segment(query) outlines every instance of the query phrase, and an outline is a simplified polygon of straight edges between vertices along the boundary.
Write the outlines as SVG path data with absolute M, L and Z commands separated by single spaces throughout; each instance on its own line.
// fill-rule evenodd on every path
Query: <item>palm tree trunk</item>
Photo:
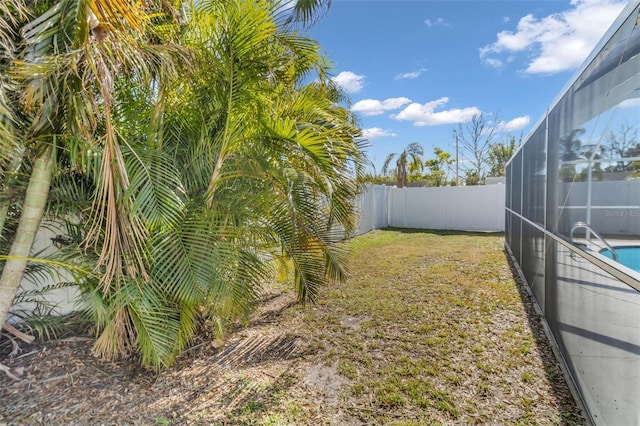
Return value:
M 0 277 L 0 324 L 4 324 L 24 274 L 28 257 L 43 215 L 48 195 L 54 164 L 52 152 L 54 148 L 48 147 L 38 155 L 35 161 L 27 190 L 18 228 L 7 259 Z

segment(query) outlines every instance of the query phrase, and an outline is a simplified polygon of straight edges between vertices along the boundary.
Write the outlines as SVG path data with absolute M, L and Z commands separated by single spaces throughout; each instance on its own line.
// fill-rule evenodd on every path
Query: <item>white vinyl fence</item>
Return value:
M 355 235 L 363 234 L 374 229 L 393 227 L 454 230 L 491 231 L 504 231 L 504 211 L 505 185 L 495 185 L 463 187 L 427 188 L 405 188 L 399 189 L 382 185 L 367 185 L 358 201 L 359 205 L 360 219 Z M 59 313 L 64 314 L 73 310 L 77 292 L 73 287 L 54 290 L 47 295 L 48 302 L 57 305 Z M 51 242 L 52 237 L 64 232 L 53 224 L 48 223 L 42 226 L 37 235 L 33 251 L 48 253 L 55 249 Z M 28 291 L 47 285 L 54 285 L 57 281 L 52 277 L 43 281 L 33 282 L 26 277 L 22 283 L 22 289 Z M 27 303 L 13 308 L 29 310 L 34 304 Z
M 568 230 L 578 221 L 588 222 L 591 228 L 603 235 L 640 236 L 640 205 L 638 205 L 638 195 L 640 191 L 640 178 L 614 181 L 595 181 L 591 183 L 583 182 L 563 183 L 558 186 L 560 193 L 559 199 L 563 201 L 559 213 L 561 217 L 560 228 Z
M 389 227 L 389 201 L 390 187 L 383 185 L 370 185 L 366 186 L 364 191 L 359 198 L 358 203 L 358 208 L 360 216 L 358 225 L 355 234 L 358 235 L 363 234 L 375 229 L 379 229 Z
M 357 228 L 356 236 L 374 229 L 389 227 L 473 231 L 504 231 L 505 185 L 497 185 L 419 188 L 397 188 L 380 185 L 367 185 L 359 201 L 360 215 L 360 222 Z

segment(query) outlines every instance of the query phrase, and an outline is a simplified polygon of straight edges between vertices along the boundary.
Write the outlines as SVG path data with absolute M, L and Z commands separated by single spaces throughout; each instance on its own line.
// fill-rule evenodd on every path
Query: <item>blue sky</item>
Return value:
M 356 114 L 369 142 L 368 155 L 378 173 L 388 153 L 399 152 L 411 142 L 418 142 L 425 148 L 425 158 L 432 158 L 435 146 L 454 153 L 453 130 L 479 112 L 487 114 L 501 131 L 497 139 L 503 142 L 510 134 L 519 137 L 528 133 L 628 2 L 617 0 L 501 0 L 435 1 L 333 0 L 329 11 L 309 32 L 309 36 L 317 40 L 334 66 L 333 77 L 351 97 L 351 108 Z

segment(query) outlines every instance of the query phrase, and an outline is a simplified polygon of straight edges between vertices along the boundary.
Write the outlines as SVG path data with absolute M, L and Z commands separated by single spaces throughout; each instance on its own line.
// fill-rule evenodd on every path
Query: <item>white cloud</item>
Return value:
M 352 111 L 361 113 L 366 116 L 379 115 L 383 114 L 386 111 L 398 109 L 411 102 L 411 100 L 405 97 L 399 97 L 397 98 L 389 98 L 382 101 L 374 99 L 366 99 L 356 102 L 351 109 Z
M 438 17 L 439 18 L 431 19 L 425 19 L 424 22 L 428 27 L 439 26 L 445 26 L 449 27 L 451 25 L 444 18 Z
M 385 137 L 396 137 L 397 134 L 389 130 L 383 129 L 377 127 L 362 129 L 362 138 L 370 140 L 373 139 Z
M 413 72 L 403 73 L 398 74 L 395 76 L 395 80 L 409 79 L 413 79 L 417 78 L 424 73 L 424 72 L 428 70 L 426 68 L 422 68 Z
M 640 98 L 631 98 L 625 100 L 618 105 L 619 108 L 639 108 L 640 106 Z
M 343 71 L 336 76 L 331 79 L 338 85 L 346 92 L 350 94 L 358 93 L 364 86 L 365 76 L 356 74 L 350 71 Z
M 474 115 L 482 113 L 477 107 L 470 107 L 459 109 L 453 109 L 441 111 L 434 111 L 438 108 L 447 104 L 449 100 L 446 96 L 441 98 L 424 104 L 412 103 L 406 107 L 399 113 L 391 117 L 400 120 L 412 121 L 415 126 L 430 126 L 437 125 L 452 124 L 469 121 Z
M 486 60 L 485 58 L 485 63 L 489 66 L 496 69 L 502 68 L 504 66 L 504 62 L 502 60 L 495 58 L 487 58 Z
M 507 53 L 526 52 L 534 52 L 525 70 L 526 73 L 534 74 L 539 73 L 554 73 L 576 68 L 581 64 L 624 7 L 627 1 L 615 0 L 571 0 L 571 9 L 544 17 L 537 18 L 530 14 L 523 17 L 519 20 L 516 31 L 503 31 L 497 34 L 497 41 L 480 49 L 480 57 L 491 66 L 495 66 L 496 56 Z
M 509 132 L 523 129 L 525 127 L 530 124 L 530 118 L 527 114 L 526 116 L 517 117 L 507 122 L 501 120 L 498 124 L 498 129 L 507 132 Z

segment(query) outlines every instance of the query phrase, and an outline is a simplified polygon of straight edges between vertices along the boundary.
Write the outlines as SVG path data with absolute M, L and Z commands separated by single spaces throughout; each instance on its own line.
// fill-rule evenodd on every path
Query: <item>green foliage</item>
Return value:
M 61 317 L 62 311 L 57 301 L 66 299 L 68 292 L 73 295 L 75 279 L 81 280 L 87 273 L 77 265 L 71 265 L 69 256 L 63 252 L 55 252 L 48 254 L 41 252 L 34 254 L 34 260 L 28 263 L 23 278 L 22 285 L 18 290 L 14 299 L 11 314 L 12 319 L 17 321 L 16 328 L 45 340 L 58 338 L 65 330 L 72 318 L 67 315 Z M 4 266 L 4 261 L 0 260 L 0 266 Z
M 425 176 L 425 177 L 429 184 L 429 186 L 433 186 L 437 187 L 441 186 L 445 186 L 451 183 L 448 177 L 451 171 L 451 167 L 455 164 L 455 160 L 450 153 L 445 151 L 438 147 L 434 149 L 435 158 L 426 160 L 425 165 L 428 171 Z
M 178 26 L 166 4 L 151 4 L 146 9 L 112 0 L 123 19 L 106 26 L 109 18 L 82 0 L 65 0 L 57 4 L 42 3 L 22 25 L 25 46 L 35 55 L 15 62 L 15 94 L 29 101 L 22 127 L 30 129 L 19 145 L 26 150 L 23 163 L 28 166 L 46 145 L 55 162 L 46 213 L 67 228 L 57 239 L 70 264 L 86 273 L 75 276 L 83 308 L 94 321 L 97 340 L 93 352 L 107 359 L 138 352 L 143 364 L 158 369 L 171 364 L 204 318 L 223 329 L 226 323 L 251 311 L 275 257 L 291 265 L 293 281 L 300 303 L 312 302 L 322 284 L 347 277 L 346 255 L 338 228 L 348 233 L 357 225 L 354 204 L 363 174 L 364 155 L 359 130 L 351 113 L 339 104 L 344 96 L 328 77 L 328 68 L 317 43 L 295 30 L 294 19 L 305 19 L 326 2 L 298 2 L 293 11 L 268 1 L 201 1 L 184 8 L 188 12 Z M 19 215 L 20 199 L 17 182 L 10 185 Z M 3 114 L 0 89 L 0 123 Z
M 156 417 L 155 422 L 156 425 L 163 426 L 167 426 L 171 425 L 171 421 L 167 418 L 163 416 L 158 416 L 160 417 Z
M 40 285 L 28 290 L 24 289 L 19 289 L 14 300 L 14 308 L 11 313 L 12 317 L 20 321 L 18 327 L 28 334 L 34 334 L 40 338 L 49 340 L 58 337 L 63 331 L 66 324 L 66 318 L 61 316 L 57 305 L 51 301 L 51 293 L 55 291 L 70 287 L 70 283 L 62 283 L 52 285 Z M 26 277 L 27 280 L 37 279 L 31 275 L 27 270 Z
M 491 145 L 488 154 L 489 169 L 488 176 L 496 177 L 497 176 L 505 176 L 505 168 L 506 164 L 515 152 L 517 146 L 516 141 L 514 136 L 510 136 L 508 143 L 496 143 Z M 522 142 L 522 136 L 519 141 Z
M 480 178 L 475 170 L 467 170 L 465 174 L 465 184 L 468 186 L 480 185 L 482 183 L 481 182 Z
M 424 151 L 421 145 L 417 142 L 412 142 L 399 154 L 393 153 L 389 154 L 385 160 L 381 171 L 382 175 L 387 175 L 387 173 L 391 173 L 395 176 L 397 183 L 397 187 L 401 188 L 406 186 L 408 181 L 413 181 L 418 180 L 422 177 L 422 173 L 424 165 L 422 161 L 422 155 L 424 155 Z M 396 168 L 392 170 L 389 169 L 391 162 L 396 156 L 397 154 Z

